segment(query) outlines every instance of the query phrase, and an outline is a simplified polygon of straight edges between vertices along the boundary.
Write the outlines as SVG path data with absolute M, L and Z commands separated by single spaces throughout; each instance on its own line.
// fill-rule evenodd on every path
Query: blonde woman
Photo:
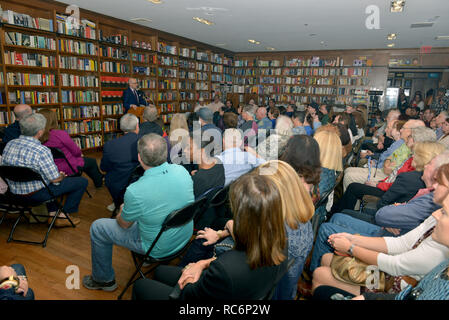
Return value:
M 167 142 L 168 148 L 168 157 L 171 161 L 168 162 L 173 162 L 175 157 L 182 157 L 181 150 L 187 143 L 189 139 L 189 131 L 187 121 L 185 114 L 177 113 L 172 117 L 170 124 L 169 135 L 165 138 Z
M 266 160 L 277 160 L 284 151 L 288 141 L 293 134 L 293 123 L 290 117 L 280 115 L 277 119 L 275 128 L 275 132 L 271 134 L 268 138 L 258 144 L 257 149 L 257 154 L 262 158 Z
M 335 131 L 323 129 L 320 127 L 315 134 L 314 138 L 317 142 L 319 146 L 320 152 L 321 171 L 319 187 L 320 196 L 328 193 L 335 184 L 337 172 L 343 171 L 342 160 L 342 149 L 341 139 Z M 317 222 L 318 226 L 324 219 L 325 209 L 330 210 L 333 202 L 333 193 L 329 198 L 328 205 L 317 208 L 316 215 Z
M 274 298 L 281 300 L 290 300 L 294 298 L 296 294 L 296 288 L 298 280 L 304 266 L 305 261 L 312 247 L 313 241 L 313 235 L 310 221 L 314 213 L 314 206 L 311 198 L 305 186 L 293 168 L 285 162 L 277 160 L 272 160 L 261 165 L 246 175 L 267 176 L 275 183 L 281 197 L 283 217 L 288 239 L 288 259 L 294 259 L 294 263 L 277 287 Z M 212 245 L 225 237 L 228 244 L 233 243 L 232 238 L 227 238 L 233 235 L 233 228 L 234 220 L 229 220 L 226 224 L 225 230 L 218 231 L 208 228 L 198 231 L 197 239 L 206 239 L 205 245 Z M 259 236 L 264 236 L 262 232 Z M 238 183 L 237 179 L 234 183 Z

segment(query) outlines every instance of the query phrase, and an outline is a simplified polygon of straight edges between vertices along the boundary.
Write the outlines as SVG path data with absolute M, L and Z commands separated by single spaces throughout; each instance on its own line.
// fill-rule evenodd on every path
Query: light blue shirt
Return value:
M 307 133 L 304 127 L 305 126 L 297 126 L 292 129 L 293 134 L 296 135 L 307 135 Z
M 273 124 L 271 120 L 266 117 L 257 122 L 258 128 L 259 129 L 263 129 L 268 130 L 273 128 Z
M 266 162 L 264 159 L 258 158 L 251 154 L 247 152 L 243 151 L 239 148 L 231 148 L 223 151 L 217 158 L 220 159 L 223 164 L 225 172 L 225 186 L 229 185 L 230 183 L 249 171 L 254 168 Z
M 436 135 L 436 139 L 439 140 L 444 134 L 444 133 L 441 127 L 437 128 L 435 131 Z
M 172 212 L 181 208 L 194 201 L 193 182 L 187 170 L 182 166 L 165 162 L 160 166 L 148 169 L 138 181 L 130 185 L 127 189 L 124 198 L 124 206 L 121 217 L 128 222 L 133 221 L 138 224 L 138 227 L 143 249 L 146 252 L 156 237 L 166 217 Z M 191 222 L 181 227 L 169 229 L 162 234 L 150 255 L 155 258 L 159 258 L 174 253 L 183 247 L 189 240 L 193 233 L 193 220 Z
M 398 149 L 404 142 L 404 140 L 403 139 L 399 139 L 390 145 L 390 147 L 380 155 L 377 165 L 377 168 L 382 168 L 386 159 L 391 155 L 392 155 L 394 151 Z

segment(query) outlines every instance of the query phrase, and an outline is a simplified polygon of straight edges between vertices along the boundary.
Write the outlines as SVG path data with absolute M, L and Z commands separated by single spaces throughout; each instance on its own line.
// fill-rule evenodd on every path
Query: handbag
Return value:
M 368 268 L 369 265 L 354 257 L 337 255 L 334 254 L 331 263 L 331 271 L 333 276 L 338 280 L 345 283 L 352 285 L 366 287 L 368 277 L 373 274 Z M 379 271 L 379 277 L 377 289 L 382 292 L 386 289 L 386 276 L 384 272 Z

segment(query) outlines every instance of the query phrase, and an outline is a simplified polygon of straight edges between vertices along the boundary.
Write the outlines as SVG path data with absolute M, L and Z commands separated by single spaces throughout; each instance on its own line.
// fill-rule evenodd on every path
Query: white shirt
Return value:
M 404 275 L 412 277 L 419 281 L 435 267 L 445 260 L 449 258 L 449 249 L 448 247 L 433 240 L 431 236 L 427 237 L 417 248 L 413 249 L 412 248 L 421 236 L 425 234 L 430 228 L 436 225 L 436 219 L 431 215 L 417 227 L 404 235 L 399 237 L 384 237 L 387 246 L 388 254 L 381 253 L 378 255 L 377 262 L 380 270 L 385 272 L 393 276 L 399 276 Z

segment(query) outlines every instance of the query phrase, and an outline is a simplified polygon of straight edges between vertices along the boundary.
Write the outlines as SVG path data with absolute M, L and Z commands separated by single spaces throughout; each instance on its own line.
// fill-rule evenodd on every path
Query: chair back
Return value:
M 197 214 L 202 208 L 207 201 L 207 198 L 204 197 L 194 202 L 189 204 L 182 208 L 174 211 L 167 216 L 164 221 L 162 225 L 161 231 L 164 231 L 173 228 L 179 227 L 184 225 L 188 223 L 194 219 Z
M 36 171 L 32 169 L 27 167 L 12 166 L 4 165 L 0 165 L 0 176 L 5 179 L 16 182 L 22 182 L 39 181 L 43 182 L 46 187 L 46 184 L 41 175 Z
M 230 185 L 228 185 L 220 190 L 211 198 L 210 203 L 210 207 L 215 207 L 220 206 L 225 204 L 228 199 Z
M 64 159 L 67 164 L 74 174 L 75 174 L 79 171 L 77 170 L 75 170 L 70 163 L 63 152 L 59 148 L 53 147 L 49 147 L 50 150 L 54 159 Z

